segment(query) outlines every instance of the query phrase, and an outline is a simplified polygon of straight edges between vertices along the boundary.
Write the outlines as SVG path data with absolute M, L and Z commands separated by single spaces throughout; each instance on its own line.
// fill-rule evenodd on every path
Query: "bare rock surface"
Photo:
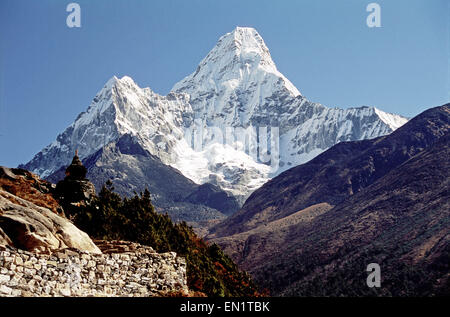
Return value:
M 72 248 L 93 253 L 101 253 L 100 249 L 94 244 L 87 234 L 77 228 L 68 220 L 56 214 L 47 208 L 38 206 L 33 203 L 0 189 L 0 227 L 1 231 L 0 236 L 0 243 L 4 245 L 11 245 L 8 241 L 18 248 L 30 251 L 40 251 L 65 248 Z

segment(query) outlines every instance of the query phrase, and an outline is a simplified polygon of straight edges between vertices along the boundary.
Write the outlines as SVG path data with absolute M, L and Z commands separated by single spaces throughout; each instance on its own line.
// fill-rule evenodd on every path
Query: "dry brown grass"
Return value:
M 38 206 L 47 208 L 58 214 L 58 210 L 60 209 L 60 205 L 58 203 L 51 194 L 45 194 L 40 191 L 35 187 L 39 187 L 39 181 L 33 178 L 27 180 L 22 177 L 17 177 L 15 181 L 4 178 L 0 178 L 0 188 L 16 196 L 28 201 L 32 202 Z M 13 201 L 14 203 L 18 203 L 17 201 Z

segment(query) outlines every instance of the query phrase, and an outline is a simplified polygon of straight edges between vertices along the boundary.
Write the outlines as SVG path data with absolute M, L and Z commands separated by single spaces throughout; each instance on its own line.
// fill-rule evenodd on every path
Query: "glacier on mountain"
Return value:
M 364 107 L 344 109 L 330 108 L 307 100 L 288 79 L 278 71 L 262 38 L 255 29 L 238 27 L 233 31 L 222 36 L 210 52 L 200 63 L 195 72 L 178 82 L 167 96 L 158 95 L 149 88 L 141 88 L 128 76 L 111 78 L 97 94 L 86 112 L 81 113 L 68 128 L 24 166 L 45 178 L 70 161 L 76 148 L 81 158 L 85 158 L 125 134 L 135 135 L 143 147 L 166 164 L 176 168 L 185 176 L 197 183 L 212 183 L 233 194 L 243 202 L 248 195 L 272 177 L 289 168 L 305 162 L 339 142 L 372 138 L 390 133 L 405 123 L 407 119 L 398 115 L 387 113 L 373 107 Z M 255 148 L 245 149 L 245 140 L 240 140 L 241 135 L 235 133 L 225 142 L 220 139 L 216 140 L 218 133 L 210 133 L 215 129 L 225 136 L 230 128 L 234 131 L 256 131 L 254 138 L 258 143 Z M 271 156 L 270 162 L 262 160 L 260 155 L 252 155 L 252 151 L 260 152 L 262 143 L 269 144 L 267 149 Z M 195 125 L 207 132 L 196 138 L 188 131 Z M 274 132 L 264 134 L 259 132 L 262 127 Z M 276 144 L 272 142 L 275 130 L 279 137 Z M 277 163 L 276 170 L 270 167 L 276 159 Z

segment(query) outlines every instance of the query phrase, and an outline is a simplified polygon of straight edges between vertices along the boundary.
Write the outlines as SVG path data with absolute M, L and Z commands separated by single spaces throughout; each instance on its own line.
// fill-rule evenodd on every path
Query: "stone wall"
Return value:
M 187 294 L 186 267 L 185 259 L 179 257 L 173 252 L 158 254 L 152 248 L 134 243 L 119 241 L 108 242 L 96 241 L 103 254 L 90 254 L 71 249 L 67 249 L 55 251 L 50 254 L 38 253 L 32 253 L 7 246 L 0 246 L 0 296 L 134 296 L 163 296 L 172 293 L 182 293 Z

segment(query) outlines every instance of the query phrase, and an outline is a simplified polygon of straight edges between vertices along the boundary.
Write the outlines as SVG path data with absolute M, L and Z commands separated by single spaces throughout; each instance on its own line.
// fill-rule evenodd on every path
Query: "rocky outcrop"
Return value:
M 52 184 L 41 180 L 35 175 L 25 170 L 1 167 L 0 172 L 0 296 L 69 296 L 73 297 L 98 296 L 151 296 L 188 295 L 185 260 L 172 252 L 158 254 L 150 247 L 124 241 L 96 241 L 98 247 L 86 233 L 78 229 L 66 218 L 57 214 L 61 208 L 50 192 L 54 191 Z M 72 165 L 67 168 L 67 175 L 63 185 L 74 184 L 83 193 L 81 185 L 85 180 L 85 169 L 76 156 Z M 67 192 L 67 200 L 84 203 L 88 202 L 91 197 L 84 195 L 73 198 L 77 193 Z M 77 208 L 83 206 L 78 203 Z
M 23 169 L 17 168 L 8 168 L 0 165 L 0 188 L 10 193 L 42 207 L 47 208 L 58 214 L 63 214 L 63 210 L 59 204 L 54 198 L 51 193 L 54 191 L 55 185 L 45 180 L 41 179 L 35 174 Z
M 42 252 L 55 249 L 68 248 L 73 248 L 84 251 L 94 253 L 101 253 L 86 233 L 80 230 L 72 224 L 69 220 L 58 215 L 47 208 L 41 207 L 33 203 L 0 189 L 0 227 L 1 231 L 0 236 L 0 244 L 7 245 L 13 244 L 16 247 L 24 250 Z
M 72 248 L 92 253 L 101 253 L 86 233 L 78 229 L 65 217 L 62 208 L 50 193 L 55 189 L 52 184 L 39 178 L 34 174 L 22 169 L 12 169 L 0 166 L 0 245 L 6 245 L 33 252 L 48 252 L 55 249 Z
M 188 293 L 186 274 L 186 264 L 184 259 L 176 256 L 173 252 L 158 254 L 152 248 L 133 243 L 120 241 L 98 242 L 109 253 L 101 254 L 90 254 L 72 249 L 57 250 L 50 254 L 37 254 L 13 248 L 0 246 L 0 296 L 68 296 L 75 297 L 98 296 L 163 296 L 171 294 L 184 295 Z

